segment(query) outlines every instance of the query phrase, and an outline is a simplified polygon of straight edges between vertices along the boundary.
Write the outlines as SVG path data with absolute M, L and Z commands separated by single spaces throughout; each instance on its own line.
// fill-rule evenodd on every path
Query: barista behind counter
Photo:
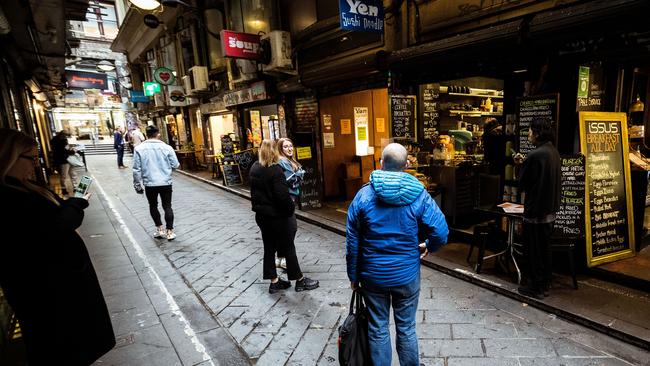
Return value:
M 499 175 L 503 173 L 505 165 L 505 158 L 504 154 L 505 148 L 505 138 L 502 126 L 496 118 L 490 118 L 485 121 L 484 127 L 483 140 L 484 162 L 488 164 L 490 174 Z

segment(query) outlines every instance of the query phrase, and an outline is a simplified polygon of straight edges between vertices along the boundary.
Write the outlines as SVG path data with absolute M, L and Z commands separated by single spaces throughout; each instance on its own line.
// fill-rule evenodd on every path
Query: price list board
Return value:
M 393 138 L 404 138 L 416 140 L 416 96 L 390 95 L 390 102 L 391 130 Z
M 439 122 L 440 118 L 439 111 L 439 99 L 440 91 L 439 93 L 440 84 L 426 84 L 420 86 L 421 100 L 422 122 L 423 129 L 422 132 L 423 142 L 429 141 L 433 139 L 439 127 Z
M 517 120 L 518 124 L 517 128 L 518 150 L 521 154 L 526 155 L 536 147 L 528 140 L 529 129 L 533 120 L 538 119 L 542 119 L 553 122 L 553 127 L 555 131 L 556 138 L 553 145 L 557 146 L 557 134 L 559 103 L 559 94 L 549 94 L 530 97 L 517 98 Z
M 580 127 L 581 149 L 586 158 L 586 173 L 585 222 L 588 266 L 591 267 L 629 257 L 634 256 L 634 240 L 628 143 L 626 115 L 624 113 L 602 112 L 580 112 Z
M 585 182 L 585 157 L 580 154 L 575 155 L 565 156 L 561 156 L 561 189 L 560 208 L 556 214 L 556 218 L 553 229 L 553 235 L 559 237 L 582 237 L 584 233 Z

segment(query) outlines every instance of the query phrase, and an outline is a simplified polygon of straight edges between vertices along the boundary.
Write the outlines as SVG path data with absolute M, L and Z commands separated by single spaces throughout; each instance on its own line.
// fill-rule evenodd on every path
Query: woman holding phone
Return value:
M 280 138 L 277 142 L 277 147 L 279 155 L 279 160 L 278 165 L 282 168 L 289 191 L 289 193 L 295 205 L 297 205 L 300 195 L 300 188 L 305 172 L 294 157 L 294 149 L 292 141 L 288 138 Z M 286 269 L 286 259 L 282 257 L 276 258 L 276 267 Z M 297 223 L 295 221 L 293 226 L 297 227 Z
M 34 182 L 35 172 L 40 168 L 37 141 L 19 131 L 10 129 L 0 129 L 0 199 L 7 208 L 0 213 L 0 230 L 20 240 L 4 240 L 0 246 L 0 285 L 21 326 L 29 365 L 89 365 L 116 345 L 110 318 L 98 280 L 84 242 L 75 230 L 81 226 L 84 215 L 83 211 L 88 205 L 88 196 L 63 200 L 54 193 Z
M 313 290 L 319 286 L 319 282 L 303 276 L 299 265 L 294 243 L 296 231 L 295 207 L 290 195 L 282 169 L 278 164 L 279 155 L 272 140 L 263 140 L 259 149 L 259 160 L 252 165 L 250 173 L 252 210 L 256 212 L 255 219 L 260 229 L 264 246 L 263 269 L 263 278 L 271 280 L 269 292 L 274 293 L 291 287 L 290 280 L 296 280 L 295 291 Z M 274 260 L 276 251 L 280 257 L 286 257 L 287 273 L 289 282 L 278 277 Z

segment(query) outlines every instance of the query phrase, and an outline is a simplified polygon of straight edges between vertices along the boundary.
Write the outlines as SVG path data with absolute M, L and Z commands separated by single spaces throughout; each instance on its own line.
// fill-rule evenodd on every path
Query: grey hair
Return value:
M 382 153 L 382 169 L 388 171 L 401 171 L 405 168 L 407 161 L 407 151 L 404 146 L 398 143 L 389 143 L 384 149 Z

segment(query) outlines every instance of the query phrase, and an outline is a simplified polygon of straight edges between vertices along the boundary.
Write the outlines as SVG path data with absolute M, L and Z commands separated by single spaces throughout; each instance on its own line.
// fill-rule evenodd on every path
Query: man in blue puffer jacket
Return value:
M 347 245 L 347 271 L 353 290 L 361 289 L 368 309 L 370 350 L 373 365 L 390 365 L 392 354 L 389 330 L 389 316 L 392 303 L 396 327 L 397 351 L 401 365 L 420 365 L 415 321 L 420 289 L 420 259 L 447 243 L 448 227 L 443 214 L 424 187 L 415 177 L 402 171 L 407 165 L 407 151 L 401 144 L 391 143 L 382 152 L 381 170 L 375 171 L 370 175 L 370 184 L 365 186 L 357 193 L 348 210 L 346 241 Z M 420 244 L 420 238 L 425 242 Z

